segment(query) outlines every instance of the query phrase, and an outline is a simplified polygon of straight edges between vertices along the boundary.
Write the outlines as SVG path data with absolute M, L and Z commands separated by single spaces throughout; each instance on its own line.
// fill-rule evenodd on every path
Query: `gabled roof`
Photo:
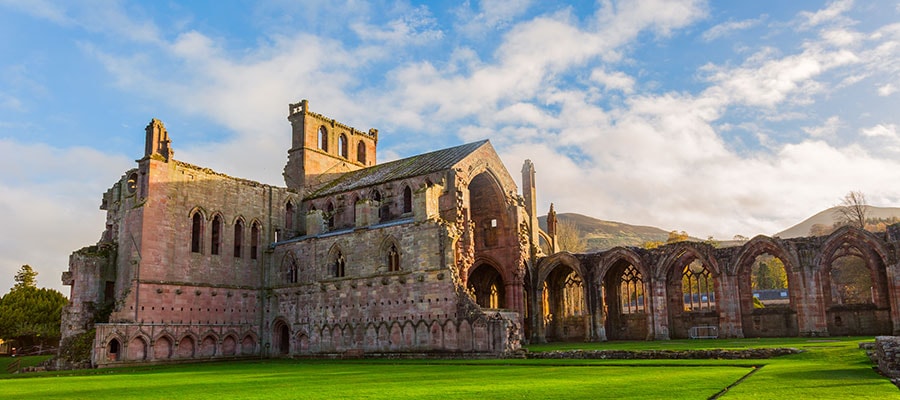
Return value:
M 388 182 L 432 173 L 449 169 L 479 148 L 488 142 L 488 140 L 479 141 L 449 148 L 377 165 L 363 169 L 349 172 L 329 183 L 315 192 L 308 195 L 305 199 L 312 199 L 380 184 Z

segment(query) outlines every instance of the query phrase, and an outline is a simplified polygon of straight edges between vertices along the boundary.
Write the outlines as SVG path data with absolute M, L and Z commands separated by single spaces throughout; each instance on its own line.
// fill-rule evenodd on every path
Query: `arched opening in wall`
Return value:
M 859 335 L 887 335 L 892 333 L 892 324 L 888 300 L 887 279 L 882 260 L 874 254 L 865 252 L 857 247 L 845 245 L 833 258 L 824 272 L 826 281 L 823 290 L 825 301 L 828 332 L 832 336 Z
M 200 253 L 202 248 L 202 239 L 203 218 L 200 212 L 198 211 L 191 216 L 192 221 L 191 238 L 191 252 L 196 253 Z
M 190 336 L 184 336 L 179 342 L 177 347 L 176 354 L 178 358 L 190 358 L 194 357 L 195 353 L 195 343 L 194 339 Z
M 337 250 L 332 261 L 333 276 L 339 278 L 345 276 L 345 269 L 346 265 L 344 256 L 340 250 Z
M 648 309 L 647 286 L 642 273 L 636 266 L 625 260 L 619 259 L 608 271 L 604 279 L 603 290 L 607 312 L 606 325 L 606 333 L 609 340 L 643 340 L 648 339 L 649 335 L 648 319 L 649 315 Z
M 260 233 L 261 229 L 259 224 L 255 221 L 251 224 L 250 251 L 250 258 L 255 261 L 258 257 L 260 238 Z
M 275 324 L 273 330 L 273 341 L 276 355 L 286 355 L 290 353 L 290 329 L 284 321 L 278 320 Z
M 386 262 L 388 267 L 388 271 L 393 272 L 400 271 L 400 253 L 395 243 L 391 243 L 387 251 L 386 258 Z
M 220 250 L 221 244 L 222 218 L 218 214 L 214 216 L 212 223 L 211 236 L 211 255 L 218 255 Z
M 379 222 L 386 221 L 389 211 L 389 206 L 383 197 L 381 192 L 376 189 L 373 193 L 372 198 L 378 208 L 378 214 Z
M 110 361 L 119 361 L 121 356 L 121 345 L 118 339 L 114 338 L 109 341 L 107 345 L 107 359 Z
M 163 336 L 158 338 L 154 341 L 153 348 L 153 358 L 158 360 L 161 359 L 167 359 L 171 358 L 173 349 L 173 342 L 167 336 Z
M 338 145 L 340 153 L 340 156 L 344 158 L 349 158 L 348 155 L 348 143 L 346 135 L 342 133 L 339 137 L 338 140 Z
M 128 353 L 126 359 L 129 360 L 147 360 L 147 342 L 143 338 L 139 337 L 135 337 L 129 342 L 128 347 Z
M 670 335 L 674 338 L 689 338 L 718 337 L 719 315 L 716 305 L 716 280 L 710 268 L 692 254 L 684 253 L 679 259 L 669 270 L 667 278 L 667 286 Z
M 286 231 L 294 231 L 294 206 L 292 202 L 288 201 L 285 206 L 285 218 L 284 225 Z
M 405 186 L 403 193 L 403 201 L 402 212 L 405 214 L 413 212 L 413 208 L 412 201 L 413 203 L 412 195 L 412 191 L 409 186 Z
M 583 281 L 580 275 L 572 268 L 566 265 L 557 265 L 548 275 L 543 284 L 542 299 L 543 317 L 545 329 L 545 337 L 551 341 L 564 341 L 585 340 L 587 336 L 587 330 L 588 316 Z
M 367 157 L 366 156 L 366 147 L 364 141 L 359 141 L 357 147 L 357 161 L 362 164 L 366 164 Z
M 474 240 L 476 253 L 480 250 L 489 250 L 497 248 L 505 244 L 501 239 L 507 231 L 508 225 L 507 216 L 503 192 L 494 178 L 489 173 L 485 172 L 474 177 L 469 185 L 471 222 L 474 222 Z
M 318 138 L 317 147 L 321 150 L 327 152 L 328 150 L 328 132 L 325 126 L 320 126 L 317 137 Z
M 470 294 L 474 296 L 476 303 L 481 307 L 487 309 L 498 309 L 505 308 L 505 287 L 503 278 L 497 269 L 493 266 L 489 264 L 481 264 L 472 270 L 467 280 L 467 288 Z
M 254 337 L 250 335 L 245 335 L 241 342 L 241 355 L 251 355 L 256 353 L 256 341 Z
M 200 344 L 200 349 L 199 353 L 201 357 L 212 357 L 216 355 L 216 345 L 217 341 L 215 337 L 211 335 L 206 335 L 203 339 Z
M 222 342 L 222 355 L 227 356 L 232 356 L 236 354 L 237 344 L 236 338 L 232 335 L 228 335 Z
M 244 231 L 243 233 L 244 226 L 242 220 L 239 219 L 235 221 L 234 228 L 234 246 L 233 256 L 236 258 L 241 258 L 242 256 L 243 237 Z
M 758 255 L 750 261 L 750 265 L 740 265 L 739 276 L 740 299 L 743 331 L 745 337 L 774 337 L 795 336 L 799 335 L 797 319 L 797 313 L 792 304 L 792 299 L 789 283 L 788 271 L 782 259 L 767 252 Z

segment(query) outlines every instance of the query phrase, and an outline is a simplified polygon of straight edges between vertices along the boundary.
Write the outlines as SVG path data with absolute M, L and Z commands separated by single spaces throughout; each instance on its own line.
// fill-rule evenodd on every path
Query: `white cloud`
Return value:
M 526 12 L 533 2 L 533 0 L 481 0 L 478 4 L 479 12 L 475 13 L 470 10 L 467 2 L 462 6 L 457 19 L 460 21 L 457 28 L 463 33 L 469 36 L 475 36 L 485 34 L 492 30 L 497 30 L 505 27 L 511 23 L 515 18 Z
M 632 93 L 635 83 L 635 79 L 622 72 L 617 71 L 609 73 L 601 69 L 594 69 L 591 73 L 591 80 L 603 85 L 609 89 L 614 90 L 619 90 L 627 94 Z
M 404 15 L 390 21 L 383 27 L 361 22 L 351 24 L 352 29 L 357 35 L 365 40 L 402 45 L 412 44 L 417 45 L 425 44 L 442 38 L 443 32 L 436 26 L 436 22 L 426 7 L 422 6 L 407 11 Z
M 767 19 L 767 15 L 764 14 L 758 18 L 750 19 L 739 21 L 730 21 L 716 25 L 704 32 L 701 36 L 707 42 L 730 35 L 732 32 L 749 29 L 756 26 Z
M 81 147 L 57 148 L 41 144 L 26 144 L 10 139 L 0 139 L 0 150 L 4 155 L 0 160 L 0 170 L 5 171 L 0 178 L 0 225 L 7 227 L 8 233 L 0 243 L 0 293 L 12 286 L 12 277 L 21 265 L 29 264 L 39 272 L 38 281 L 41 286 L 55 288 L 67 294 L 60 282 L 61 273 L 68 269 L 68 252 L 96 243 L 104 226 L 105 214 L 98 209 L 103 192 L 135 163 L 127 157 L 105 154 L 93 149 Z
M 834 137 L 837 133 L 842 124 L 839 116 L 831 116 L 825 120 L 823 124 L 818 126 L 805 127 L 801 128 L 812 137 L 817 138 L 823 138 Z
M 844 22 L 845 18 L 842 14 L 851 9 L 854 2 L 853 0 L 837 0 L 831 2 L 826 8 L 813 12 L 804 11 L 799 14 L 803 21 L 800 26 L 801 29 L 807 29 L 834 22 Z
M 900 139 L 898 136 L 897 126 L 893 124 L 880 124 L 867 128 L 862 129 L 860 132 L 863 136 L 872 137 L 880 137 L 894 139 Z
M 894 93 L 897 92 L 897 88 L 892 84 L 888 83 L 880 86 L 877 89 L 878 95 L 884 97 L 889 96 Z

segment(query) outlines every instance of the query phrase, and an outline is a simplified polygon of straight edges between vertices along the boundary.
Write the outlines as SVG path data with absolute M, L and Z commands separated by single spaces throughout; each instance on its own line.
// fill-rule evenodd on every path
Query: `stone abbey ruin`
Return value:
M 361 131 L 310 111 L 306 100 L 289 106 L 292 142 L 284 172 L 285 188 L 228 176 L 174 159 L 172 145 L 164 125 L 156 119 L 147 126 L 145 154 L 103 196 L 101 208 L 107 212 L 106 227 L 98 244 L 73 252 L 62 282 L 71 287 L 70 302 L 62 316 L 63 341 L 93 331 L 92 365 L 101 367 L 146 362 L 171 362 L 248 357 L 363 355 L 500 355 L 517 351 L 522 342 L 630 340 L 657 340 L 692 337 L 742 337 L 900 334 L 900 225 L 877 234 L 845 226 L 828 236 L 786 239 L 757 236 L 740 247 L 716 248 L 700 242 L 681 242 L 652 249 L 625 247 L 579 255 L 557 251 L 555 214 L 551 211 L 546 230 L 539 228 L 533 163 L 524 161 L 521 193 L 489 142 L 476 142 L 381 164 L 376 162 L 378 130 Z M 751 271 L 761 255 L 778 259 L 783 265 L 787 285 L 768 303 L 752 285 Z M 858 278 L 851 294 L 840 280 L 848 257 L 856 260 Z

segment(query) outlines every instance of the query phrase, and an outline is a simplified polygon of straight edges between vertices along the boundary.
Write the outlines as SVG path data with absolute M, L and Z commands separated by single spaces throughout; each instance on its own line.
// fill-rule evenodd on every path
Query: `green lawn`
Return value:
M 637 398 L 706 399 L 755 370 L 751 376 L 725 393 L 722 399 L 824 399 L 841 398 L 900 399 L 900 390 L 875 372 L 862 351 L 857 349 L 859 338 L 823 341 L 799 339 L 586 343 L 532 346 L 531 351 L 544 351 L 562 348 L 604 349 L 794 347 L 805 349 L 805 353 L 766 360 L 453 360 L 440 361 L 410 360 L 321 361 L 272 360 L 77 371 L 60 375 L 54 372 L 30 374 L 0 376 L 0 398 L 76 399 L 135 398 L 229 399 L 233 398 L 378 399 L 414 398 L 433 399 Z

